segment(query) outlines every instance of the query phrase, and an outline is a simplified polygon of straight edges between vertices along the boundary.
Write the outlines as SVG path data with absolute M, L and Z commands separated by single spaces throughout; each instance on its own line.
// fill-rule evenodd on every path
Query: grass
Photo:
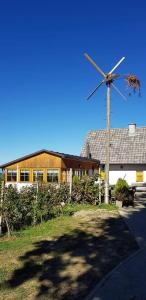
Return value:
M 101 209 L 105 209 L 110 211 L 114 210 L 118 210 L 117 209 L 116 205 L 112 204 L 107 204 L 103 203 L 99 205 L 82 204 L 72 204 L 74 203 L 70 204 L 64 208 L 64 214 L 67 215 L 71 215 L 76 212 L 83 209 L 85 210 L 89 210 L 90 209 L 96 211 L 94 210 Z
M 75 224 L 72 224 L 70 216 L 71 216 L 76 212 L 82 210 L 91 210 L 95 211 L 98 209 L 105 209 L 109 211 L 117 210 L 117 207 L 114 205 L 106 204 L 102 204 L 98 206 L 87 204 L 70 204 L 63 209 L 63 215 L 62 215 L 47 222 L 44 222 L 35 226 L 31 226 L 25 229 L 18 232 L 14 232 L 10 238 L 6 238 L 8 237 L 6 235 L 1 238 L 0 239 L 0 251 L 4 250 L 13 249 L 19 249 L 20 247 L 24 247 L 26 246 L 35 240 L 37 240 L 48 237 L 48 236 L 51 238 L 55 238 L 62 235 L 62 234 L 66 234 L 68 233 L 74 228 Z
M 116 211 L 117 210 L 117 206 L 114 204 L 110 204 L 100 203 L 102 204 L 98 205 L 98 209 L 105 209 L 109 211 Z
M 137 249 L 137 246 L 123 221 L 119 216 L 118 212 L 115 206 L 111 205 L 103 205 L 98 206 L 84 205 L 79 204 L 75 205 L 72 204 L 64 208 L 64 215 L 43 223 L 34 227 L 30 227 L 15 234 L 10 238 L 3 236 L 0 240 L 0 299 L 15 299 L 35 299 L 37 298 L 51 300 L 56 299 L 60 300 L 67 299 L 83 299 L 92 287 L 108 272 L 124 258 Z M 76 216 L 72 214 L 79 212 Z

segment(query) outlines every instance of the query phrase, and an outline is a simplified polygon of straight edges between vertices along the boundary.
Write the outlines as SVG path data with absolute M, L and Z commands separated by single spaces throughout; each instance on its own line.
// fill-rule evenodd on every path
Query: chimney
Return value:
M 128 125 L 128 130 L 129 136 L 134 136 L 136 131 L 136 124 L 134 123 L 132 123 Z

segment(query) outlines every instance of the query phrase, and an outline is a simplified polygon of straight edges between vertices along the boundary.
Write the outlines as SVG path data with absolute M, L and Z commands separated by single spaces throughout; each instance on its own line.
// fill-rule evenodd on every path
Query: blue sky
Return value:
M 84 57 L 84 51 L 89 54 L 106 73 L 123 56 L 127 57 L 117 71 L 122 74 L 135 73 L 141 80 L 141 97 L 134 95 L 125 101 L 112 90 L 111 111 L 111 127 L 127 127 L 129 122 L 134 122 L 139 126 L 146 126 L 146 115 L 145 111 L 146 91 L 146 7 L 145 1 L 104 1 L 84 0 L 64 1 L 34 0 L 12 1 L 1 1 L 0 10 L 0 99 L 1 106 L 0 113 L 1 124 L 0 129 L 0 163 L 6 162 L 10 160 L 43 148 L 73 154 L 79 154 L 86 135 L 88 131 L 105 128 L 106 124 L 106 90 L 103 86 L 89 102 L 85 100 L 101 79 L 100 75 Z M 127 92 L 124 80 L 120 79 L 116 84 L 125 95 Z

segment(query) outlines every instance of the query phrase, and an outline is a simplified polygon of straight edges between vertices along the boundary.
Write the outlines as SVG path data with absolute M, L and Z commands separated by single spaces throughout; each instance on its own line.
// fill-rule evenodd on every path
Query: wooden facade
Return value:
M 71 168 L 73 175 L 81 176 L 85 174 L 91 174 L 98 171 L 99 162 L 96 160 L 65 154 L 44 150 L 42 150 L 26 156 L 15 160 L 0 166 L 3 170 L 5 175 L 5 183 L 17 183 L 21 184 L 22 183 L 26 184 L 27 183 L 32 184 L 39 179 L 44 183 L 51 182 L 68 182 L 68 173 Z

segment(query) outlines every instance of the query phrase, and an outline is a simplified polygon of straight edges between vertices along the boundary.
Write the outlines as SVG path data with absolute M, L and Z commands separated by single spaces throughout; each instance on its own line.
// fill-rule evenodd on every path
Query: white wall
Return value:
M 146 182 L 146 165 L 142 164 L 144 165 L 110 165 L 109 180 L 110 184 L 116 184 L 118 178 L 122 178 L 126 180 L 128 183 L 130 185 L 134 183 L 136 183 L 136 171 L 144 171 L 144 182 Z
M 119 177 L 120 178 L 125 179 L 128 183 L 130 185 L 135 182 L 136 182 L 136 171 L 110 171 L 109 174 L 109 180 L 110 184 L 116 184 L 116 183 Z
M 6 182 L 5 185 L 6 187 L 10 185 L 12 185 L 12 186 L 17 188 L 18 190 L 19 192 L 22 187 L 27 187 L 32 186 L 32 183 L 27 183 L 23 182 L 25 183 L 10 182 Z

